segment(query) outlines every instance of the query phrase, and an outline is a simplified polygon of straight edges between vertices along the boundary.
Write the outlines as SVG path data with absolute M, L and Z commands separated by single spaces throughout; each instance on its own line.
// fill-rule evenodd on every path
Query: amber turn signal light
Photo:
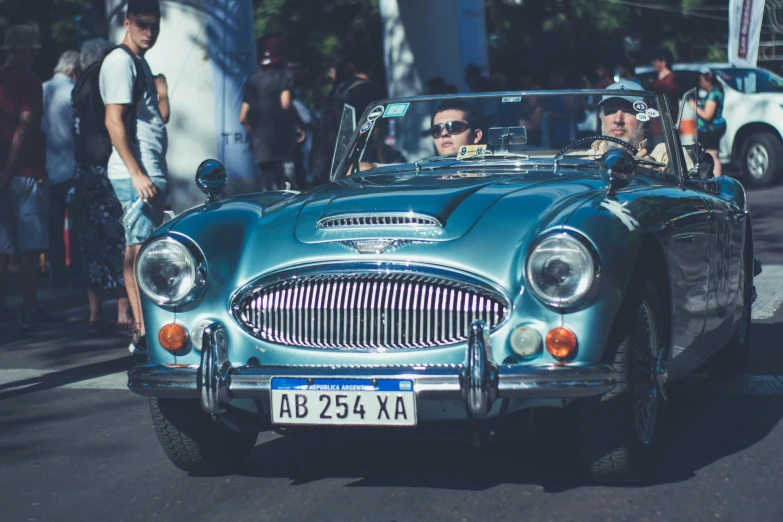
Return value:
M 163 326 L 159 332 L 159 341 L 162 347 L 170 352 L 174 352 L 178 351 L 184 347 L 187 341 L 187 335 L 185 329 L 180 324 L 171 323 Z
M 553 356 L 559 359 L 564 359 L 569 357 L 575 352 L 577 345 L 577 340 L 575 334 L 569 329 L 562 327 L 551 329 L 546 335 L 545 344 L 547 351 Z

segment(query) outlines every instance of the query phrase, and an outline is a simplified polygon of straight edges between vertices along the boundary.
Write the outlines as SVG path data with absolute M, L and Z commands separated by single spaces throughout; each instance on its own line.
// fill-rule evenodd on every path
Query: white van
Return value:
M 712 70 L 723 86 L 725 94 L 725 104 L 723 115 L 727 123 L 727 130 L 720 143 L 719 157 L 723 163 L 736 163 L 745 178 L 754 186 L 767 186 L 776 182 L 783 171 L 783 78 L 767 70 L 756 67 L 735 67 L 728 64 L 712 63 L 675 64 L 674 69 L 682 92 L 697 86 L 699 76 L 702 70 Z M 651 66 L 636 67 L 636 73 L 642 85 L 648 90 L 657 74 Z

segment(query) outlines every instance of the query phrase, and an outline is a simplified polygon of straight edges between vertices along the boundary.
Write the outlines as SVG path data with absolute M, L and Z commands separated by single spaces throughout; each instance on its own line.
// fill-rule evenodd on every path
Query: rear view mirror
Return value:
M 498 146 L 498 152 L 509 152 L 518 149 L 518 146 L 525 145 L 527 141 L 526 127 L 522 126 L 515 127 L 493 127 L 488 129 L 487 134 L 487 143 L 491 146 Z

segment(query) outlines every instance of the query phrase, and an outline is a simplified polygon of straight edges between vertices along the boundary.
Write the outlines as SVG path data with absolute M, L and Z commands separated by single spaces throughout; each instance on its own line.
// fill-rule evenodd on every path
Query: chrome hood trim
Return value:
M 359 228 L 386 227 L 432 227 L 443 228 L 444 224 L 441 219 L 427 214 L 412 212 L 384 212 L 380 213 L 345 213 L 324 217 L 318 220 L 316 228 L 323 229 L 348 228 L 354 229 Z

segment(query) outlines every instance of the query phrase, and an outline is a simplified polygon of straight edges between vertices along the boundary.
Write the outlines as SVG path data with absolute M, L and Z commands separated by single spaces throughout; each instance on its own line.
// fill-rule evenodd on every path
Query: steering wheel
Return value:
M 630 150 L 633 156 L 637 156 L 638 150 L 627 142 L 620 139 L 609 136 L 599 135 L 589 136 L 575 140 L 564 147 L 557 153 L 554 159 L 556 160 L 560 159 L 567 151 L 577 146 L 601 140 L 609 141 L 623 146 Z

